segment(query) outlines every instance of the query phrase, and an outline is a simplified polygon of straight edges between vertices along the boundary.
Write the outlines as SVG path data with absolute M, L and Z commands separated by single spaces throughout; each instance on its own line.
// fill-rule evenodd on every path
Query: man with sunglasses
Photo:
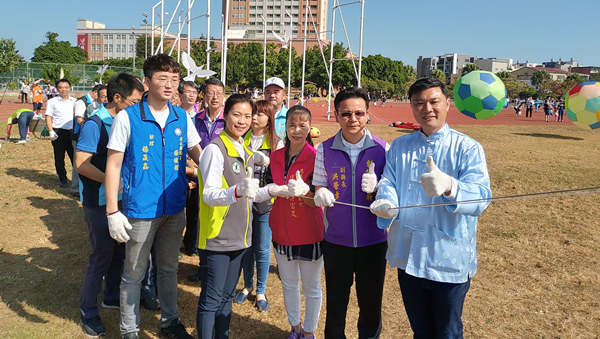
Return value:
M 179 247 L 185 224 L 185 197 L 187 188 L 186 171 L 186 157 L 188 153 L 193 161 L 197 163 L 201 152 L 199 136 L 187 113 L 180 108 L 172 106 L 169 102 L 179 83 L 180 65 L 171 57 L 165 54 L 158 54 L 147 58 L 143 67 L 146 82 L 149 88 L 148 94 L 139 102 L 118 113 L 114 121 L 108 145 L 108 156 L 106 168 L 106 212 L 111 237 L 119 242 L 126 242 L 126 253 L 120 292 L 120 309 L 121 315 L 120 328 L 123 338 L 130 339 L 138 338 L 140 316 L 139 312 L 141 283 L 149 263 L 148 259 L 153 244 L 156 253 L 157 281 L 161 311 L 160 337 L 192 339 L 179 319 L 177 301 L 177 272 L 179 260 Z M 118 209 L 118 191 L 121 169 L 123 170 L 123 213 Z
M 317 190 L 314 199 L 316 206 L 325 207 L 325 233 L 322 245 L 327 291 L 325 339 L 345 338 L 345 321 L 351 287 L 355 281 L 359 309 L 358 330 L 360 338 L 378 338 L 381 332 L 381 307 L 386 268 L 387 232 L 377 227 L 376 218 L 369 210 L 335 203 L 340 202 L 368 207 L 374 201 L 377 182 L 385 166 L 385 153 L 389 145 L 383 140 L 373 136 L 365 126 L 369 118 L 369 96 L 366 90 L 356 87 L 350 87 L 343 90 L 336 96 L 334 104 L 336 120 L 340 125 L 340 131 L 333 137 L 319 145 L 316 156 L 313 183 Z
M 87 225 L 92 251 L 81 290 L 80 305 L 81 317 L 80 322 L 86 336 L 97 337 L 105 334 L 105 328 L 99 317 L 97 300 L 102 288 L 102 280 L 105 284 L 102 306 L 119 304 L 121 273 L 125 251 L 125 246 L 112 239 L 109 232 L 108 221 L 105 215 L 106 203 L 104 188 L 108 141 L 114 117 L 122 110 L 141 99 L 143 91 L 143 86 L 135 77 L 122 73 L 111 78 L 108 82 L 108 86 L 98 89 L 99 97 L 107 97 L 108 101 L 105 106 L 101 104 L 93 115 L 82 124 L 79 134 L 75 155 L 75 166 L 82 184 L 80 198 L 83 206 L 85 221 Z M 121 194 L 117 200 L 121 200 Z

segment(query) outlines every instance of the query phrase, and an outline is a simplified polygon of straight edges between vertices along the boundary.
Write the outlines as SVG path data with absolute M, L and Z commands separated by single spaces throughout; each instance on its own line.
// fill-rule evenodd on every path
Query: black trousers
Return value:
M 533 110 L 533 106 L 529 107 L 527 107 L 526 110 L 526 117 L 532 117 Z
M 198 231 L 199 227 L 198 221 L 199 213 L 199 196 L 198 187 L 187 190 L 186 203 L 186 228 L 185 233 L 183 238 L 183 242 L 184 246 L 188 252 L 192 252 L 197 250 Z
M 359 338 L 379 338 L 381 330 L 381 310 L 384 281 L 385 282 L 387 241 L 366 247 L 352 248 L 323 241 L 322 245 L 326 282 L 327 299 L 326 304 L 327 308 L 325 330 L 325 339 L 340 338 L 345 338 L 345 323 L 350 291 L 355 279 L 356 282 L 356 291 L 359 309 L 358 330 Z
M 51 142 L 54 150 L 54 158 L 55 168 L 58 175 L 60 181 L 67 180 L 67 176 L 65 166 L 65 152 L 67 153 L 71 161 L 71 164 L 73 164 L 73 147 L 71 137 L 71 130 L 61 129 L 54 129 L 54 133 L 55 131 L 59 138 Z

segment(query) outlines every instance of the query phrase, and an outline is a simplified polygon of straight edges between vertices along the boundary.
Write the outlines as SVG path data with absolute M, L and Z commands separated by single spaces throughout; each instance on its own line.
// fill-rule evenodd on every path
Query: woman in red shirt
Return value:
M 270 170 L 273 182 L 278 185 L 287 185 L 290 198 L 286 199 L 279 198 L 274 201 L 269 220 L 269 224 L 272 230 L 272 241 L 282 284 L 285 304 L 289 322 L 292 328 L 287 339 L 313 338 L 317 326 L 322 300 L 320 280 L 323 263 L 321 248 L 323 237 L 323 213 L 321 208 L 315 206 L 313 200 L 304 197 L 314 197 L 314 187 L 307 185 L 305 181 L 311 184 L 316 152 L 313 147 L 309 132 L 311 127 L 311 112 L 303 106 L 293 106 L 287 113 L 285 147 L 276 151 L 271 154 Z M 301 297 L 300 292 L 300 282 L 302 282 L 302 292 L 306 298 L 305 309 L 304 330 L 300 320 Z

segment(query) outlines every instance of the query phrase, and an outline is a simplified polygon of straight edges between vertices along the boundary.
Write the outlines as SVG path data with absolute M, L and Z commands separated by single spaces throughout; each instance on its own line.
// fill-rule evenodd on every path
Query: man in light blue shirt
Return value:
M 279 139 L 284 140 L 286 135 L 285 128 L 286 118 L 288 109 L 284 106 L 284 99 L 286 98 L 285 87 L 283 80 L 277 77 L 273 77 L 266 80 L 265 84 L 264 93 L 264 99 L 268 101 L 275 106 L 276 111 L 275 116 L 275 131 Z
M 408 93 L 415 120 L 422 126 L 421 131 L 397 138 L 386 155 L 386 164 L 378 188 L 376 199 L 371 206 L 371 211 L 378 216 L 378 228 L 389 228 L 387 259 L 391 267 L 398 267 L 398 276 L 405 307 L 415 338 L 462 338 L 463 328 L 461 319 L 464 300 L 470 285 L 470 279 L 476 272 L 477 265 L 476 244 L 477 218 L 489 204 L 489 200 L 470 204 L 452 204 L 444 206 L 410 208 L 400 210 L 392 208 L 427 204 L 491 198 L 490 182 L 483 148 L 477 141 L 448 127 L 446 118 L 450 105 L 449 94 L 444 84 L 437 79 L 425 78 L 417 81 L 411 86 Z

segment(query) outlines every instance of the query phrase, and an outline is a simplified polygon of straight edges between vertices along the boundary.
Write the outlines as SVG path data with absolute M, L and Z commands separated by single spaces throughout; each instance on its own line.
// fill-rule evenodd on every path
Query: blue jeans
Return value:
M 30 111 L 23 111 L 19 116 L 17 120 L 18 122 L 19 131 L 20 135 L 20 140 L 26 140 L 27 138 L 27 133 L 28 127 L 33 119 L 34 113 Z
M 470 278 L 467 282 L 458 284 L 438 282 L 409 275 L 404 270 L 398 269 L 398 278 L 405 307 L 415 339 L 463 339 L 463 326 L 461 317 L 465 298 L 470 286 Z
M 270 258 L 271 240 L 272 232 L 269 226 L 269 213 L 261 215 L 253 212 L 252 231 L 252 246 L 247 249 L 242 262 L 242 266 L 244 282 L 244 287 L 250 290 L 253 288 L 254 265 L 256 261 L 257 275 L 257 294 L 265 294 L 266 286 L 270 263 Z
M 139 325 L 140 317 L 139 312 L 141 285 L 149 264 L 149 257 L 153 244 L 156 255 L 157 279 L 157 286 L 161 308 L 161 327 L 166 327 L 170 325 L 171 321 L 178 318 L 177 293 L 177 272 L 179 260 L 179 247 L 185 224 L 185 213 L 183 210 L 174 214 L 151 219 L 140 219 L 128 218 L 133 228 L 128 233 L 130 239 L 126 244 L 126 254 L 124 268 L 121 282 L 120 305 L 121 316 L 120 323 L 121 334 L 139 332 Z
M 229 338 L 229 327 L 231 318 L 232 302 L 241 271 L 241 263 L 246 249 L 227 252 L 219 252 L 203 250 L 198 250 L 201 264 L 201 291 L 198 303 L 197 316 L 197 330 L 199 339 L 224 339 Z
M 104 300 L 108 302 L 115 302 L 119 300 L 121 273 L 125 252 L 125 245 L 117 242 L 111 238 L 108 227 L 108 222 L 105 214 L 106 206 L 90 207 L 83 205 L 85 222 L 88 228 L 88 234 L 92 249 L 92 252 L 89 257 L 89 262 L 81 289 L 80 304 L 80 309 L 84 318 L 91 318 L 98 315 L 98 304 L 97 300 L 102 288 L 103 278 L 105 283 L 104 294 Z

